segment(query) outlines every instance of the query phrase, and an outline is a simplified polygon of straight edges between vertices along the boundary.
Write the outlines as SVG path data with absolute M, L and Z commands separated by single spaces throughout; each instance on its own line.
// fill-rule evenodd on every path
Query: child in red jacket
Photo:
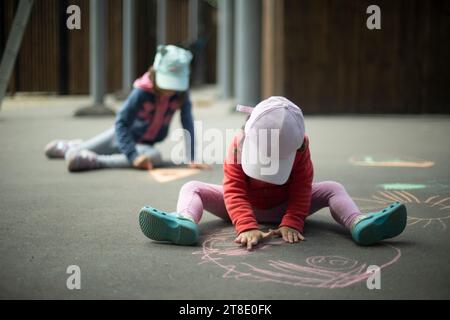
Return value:
M 397 202 L 377 213 L 362 214 L 341 184 L 331 181 L 313 183 L 313 167 L 310 156 L 309 140 L 305 133 L 304 121 L 301 109 L 284 97 L 271 97 L 258 104 L 255 108 L 241 107 L 240 110 L 251 113 L 243 132 L 234 137 L 224 164 L 224 176 L 223 185 L 216 185 L 194 181 L 188 182 L 181 188 L 176 213 L 170 214 L 147 206 L 142 209 L 139 216 L 140 225 L 144 234 L 151 239 L 171 242 L 175 244 L 188 245 L 196 243 L 198 236 L 198 225 L 204 209 L 223 219 L 231 220 L 237 232 L 236 242 L 250 249 L 264 239 L 274 236 L 281 236 L 286 242 L 293 243 L 304 240 L 303 233 L 304 222 L 307 216 L 325 207 L 329 207 L 333 218 L 340 224 L 350 231 L 353 238 L 358 244 L 371 245 L 381 240 L 397 236 L 405 229 L 407 217 L 405 206 Z M 278 229 L 267 232 L 260 230 L 259 223 L 278 223 Z

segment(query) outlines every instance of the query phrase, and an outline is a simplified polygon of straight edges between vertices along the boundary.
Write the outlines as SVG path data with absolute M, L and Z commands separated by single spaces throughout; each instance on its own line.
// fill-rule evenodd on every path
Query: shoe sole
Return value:
M 67 164 L 68 171 L 73 172 L 80 172 L 84 171 L 93 170 L 86 167 L 86 168 L 79 165 L 78 160 L 74 157 L 68 159 L 68 166 Z
M 153 240 L 160 241 L 168 241 L 174 244 L 181 245 L 193 245 L 197 243 L 198 235 L 198 230 L 189 226 L 189 224 L 195 224 L 189 220 L 171 216 L 161 211 L 151 207 L 143 207 L 139 214 L 139 221 L 140 227 L 145 236 Z
M 69 158 L 67 167 L 68 171 L 73 172 L 83 171 L 84 170 L 80 170 L 75 162 L 77 161 L 74 159 L 70 159 Z
M 102 167 L 97 164 L 96 166 L 92 166 L 84 164 L 80 164 L 80 161 L 87 161 L 83 159 L 81 159 L 81 160 L 77 158 L 79 156 L 76 154 L 72 154 L 71 156 L 70 154 L 66 161 L 68 171 L 73 172 L 78 172 L 96 170 L 101 168 Z
M 370 217 L 359 222 L 352 231 L 352 236 L 357 243 L 363 245 L 372 245 L 382 240 L 392 238 L 402 233 L 406 226 L 407 222 L 407 215 L 406 208 L 403 204 L 396 202 L 383 210 L 379 213 L 377 213 Z
M 44 151 L 46 156 L 51 159 L 64 158 L 64 154 L 63 153 L 59 151 L 55 151 L 57 145 L 59 141 L 60 140 L 56 140 L 52 141 L 45 146 Z

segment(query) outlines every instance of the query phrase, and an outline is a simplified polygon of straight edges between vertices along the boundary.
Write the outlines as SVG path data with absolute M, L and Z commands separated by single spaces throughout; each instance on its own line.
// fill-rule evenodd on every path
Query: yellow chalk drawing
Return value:
M 424 228 L 434 224 L 439 225 L 444 230 L 448 228 L 446 223 L 450 217 L 450 197 L 441 195 L 434 195 L 424 198 L 403 190 L 389 190 L 384 191 L 379 191 L 371 196 L 371 198 L 363 198 L 351 197 L 363 212 L 380 210 L 392 202 L 397 201 L 405 203 L 408 211 L 408 226 L 420 225 Z M 420 207 L 421 211 L 426 212 L 428 216 L 424 217 L 410 216 L 411 209 L 416 206 Z
M 432 161 L 425 160 L 408 157 L 388 157 L 358 156 L 352 156 L 349 160 L 350 163 L 357 166 L 380 167 L 397 167 L 420 168 L 426 168 L 434 166 L 434 162 Z

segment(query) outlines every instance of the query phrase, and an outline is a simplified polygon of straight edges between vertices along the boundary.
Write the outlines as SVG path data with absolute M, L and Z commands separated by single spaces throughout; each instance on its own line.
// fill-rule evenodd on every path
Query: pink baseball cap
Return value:
M 301 109 L 288 99 L 278 96 L 273 96 L 259 103 L 253 108 L 246 106 L 238 105 L 236 110 L 247 113 L 250 113 L 250 117 L 246 123 L 244 128 L 245 134 L 242 151 L 241 162 L 242 167 L 245 174 L 252 178 L 277 185 L 285 184 L 291 173 L 297 150 L 302 146 L 305 134 L 305 128 L 303 115 Z

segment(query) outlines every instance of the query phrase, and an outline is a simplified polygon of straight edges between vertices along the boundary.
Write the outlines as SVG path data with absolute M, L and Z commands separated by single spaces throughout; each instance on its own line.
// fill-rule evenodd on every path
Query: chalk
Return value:
M 158 168 L 149 171 L 150 176 L 158 182 L 161 183 L 165 183 L 173 181 L 180 179 L 197 174 L 201 171 L 200 169 L 188 168 Z
M 412 190 L 423 189 L 427 188 L 427 185 L 421 184 L 398 183 L 390 183 L 386 184 L 380 184 L 376 186 L 385 190 Z
M 432 161 L 425 160 L 408 157 L 400 157 L 364 156 L 352 156 L 349 160 L 350 163 L 356 166 L 379 167 L 394 167 L 417 168 L 428 168 L 434 166 L 434 162 Z

